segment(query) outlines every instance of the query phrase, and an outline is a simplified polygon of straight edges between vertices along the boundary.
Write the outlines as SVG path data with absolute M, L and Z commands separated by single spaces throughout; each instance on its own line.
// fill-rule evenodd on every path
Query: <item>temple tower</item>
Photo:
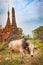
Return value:
M 11 37 L 15 39 L 19 39 L 20 37 L 19 31 L 17 27 L 16 21 L 15 18 L 16 20 L 15 15 L 15 11 L 13 7 L 12 10 L 12 21 L 11 32 Z
M 15 11 L 13 7 L 12 10 L 12 27 L 16 28 L 15 27 L 17 28 L 16 22 L 15 18 L 16 20 L 15 15 Z
M 8 16 L 7 23 L 5 27 L 5 32 L 9 32 L 11 29 L 10 17 L 9 7 L 8 9 Z
M 3 30 L 2 36 L 3 40 L 4 41 L 8 39 L 11 29 L 10 17 L 9 7 L 8 10 L 8 16 L 6 25 L 4 29 Z
M 1 29 L 1 26 L 0 29 L 0 41 L 7 41 L 5 40 L 9 41 L 13 39 L 19 39 L 20 37 L 19 31 L 17 27 L 15 15 L 15 11 L 13 7 L 12 10 L 12 25 L 10 22 L 10 16 L 9 7 L 8 9 L 8 15 L 7 22 L 5 28 Z

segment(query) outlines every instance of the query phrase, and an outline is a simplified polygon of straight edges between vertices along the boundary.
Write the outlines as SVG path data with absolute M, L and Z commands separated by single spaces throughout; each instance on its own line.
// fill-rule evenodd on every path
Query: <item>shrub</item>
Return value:
M 2 43 L 0 43 L 0 51 L 4 50 L 5 48 L 5 44 L 7 43 L 4 42 Z
M 19 65 L 18 61 L 16 60 L 17 61 L 12 60 L 12 62 L 9 60 L 7 60 L 3 59 L 2 61 L 2 65 Z

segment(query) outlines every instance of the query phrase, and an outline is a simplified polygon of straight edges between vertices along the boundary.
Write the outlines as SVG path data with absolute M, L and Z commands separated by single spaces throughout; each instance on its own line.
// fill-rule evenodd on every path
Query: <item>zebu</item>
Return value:
M 21 39 L 19 40 L 11 41 L 9 44 L 9 46 L 11 58 L 12 60 L 12 50 L 15 51 L 20 52 L 21 57 L 25 56 L 24 55 L 24 49 L 28 48 L 28 43 L 25 42 L 25 39 Z
M 24 56 L 24 49 L 28 52 L 30 52 L 30 55 L 33 56 L 34 47 L 35 46 L 29 43 L 24 39 L 19 39 L 21 40 L 15 40 L 10 42 L 9 45 L 10 52 L 11 58 L 12 60 L 12 50 L 18 52 L 20 52 L 21 58 Z

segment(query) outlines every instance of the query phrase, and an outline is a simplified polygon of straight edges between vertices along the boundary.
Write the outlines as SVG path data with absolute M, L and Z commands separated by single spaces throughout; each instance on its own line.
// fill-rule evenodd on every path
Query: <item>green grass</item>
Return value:
M 13 59 L 12 63 L 10 60 L 2 60 L 2 65 L 19 65 L 18 61 L 16 60 L 15 62 Z
M 3 57 L 2 57 L 2 62 L 1 62 L 1 65 L 43 65 L 43 42 L 41 40 L 29 40 L 33 44 L 35 43 L 36 44 L 37 49 L 39 49 L 40 50 L 40 53 L 34 57 L 32 58 L 31 57 L 23 61 L 25 61 L 28 60 L 28 62 L 25 62 L 21 64 L 21 62 L 20 61 L 21 59 L 20 59 L 20 54 L 19 53 L 12 53 L 12 58 L 14 58 L 12 59 L 12 62 L 10 61 L 10 59 L 8 59 L 6 60 L 5 58 L 7 57 L 7 58 L 10 58 L 9 50 L 8 47 L 6 47 L 7 46 L 6 43 L 4 42 L 4 44 L 0 44 L 0 53 Z M 36 53 L 37 53 L 37 52 Z M 40 54 L 41 53 L 41 54 Z M 19 60 L 20 59 L 20 60 Z

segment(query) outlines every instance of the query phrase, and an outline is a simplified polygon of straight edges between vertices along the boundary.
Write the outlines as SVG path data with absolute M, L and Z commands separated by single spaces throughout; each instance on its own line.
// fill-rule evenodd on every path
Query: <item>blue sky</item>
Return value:
M 32 30 L 33 30 L 38 27 L 43 25 L 43 0 L 0 0 L 0 6 L 1 4 L 0 9 L 0 24 L 2 24 L 3 28 L 6 24 L 7 18 L 8 4 L 9 4 L 10 16 L 10 20 L 11 18 L 11 11 L 12 5 L 15 9 L 16 20 L 17 26 L 22 28 L 24 33 L 26 34 L 30 34 L 31 38 L 32 36 Z

